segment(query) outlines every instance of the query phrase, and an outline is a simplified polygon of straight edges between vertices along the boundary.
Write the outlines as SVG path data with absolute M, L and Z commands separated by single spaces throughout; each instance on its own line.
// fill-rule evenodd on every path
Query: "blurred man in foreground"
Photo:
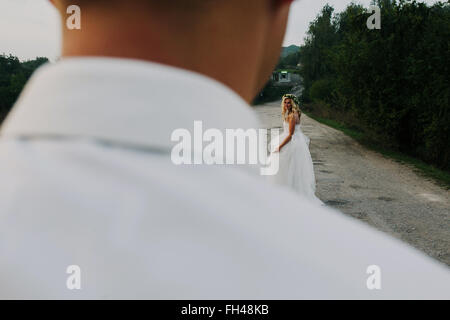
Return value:
M 0 256 L 0 298 L 89 298 L 209 299 L 396 298 L 449 298 L 450 274 L 448 269 L 411 248 L 330 209 L 317 207 L 287 190 L 265 183 L 261 177 L 236 167 L 198 165 L 175 166 L 171 160 L 171 133 L 178 128 L 192 128 L 194 121 L 201 120 L 205 128 L 258 128 L 258 122 L 248 104 L 266 81 L 278 59 L 291 1 L 275 0 L 121 0 L 109 1 L 95 0 L 75 1 L 53 0 L 63 19 L 63 57 L 59 62 L 41 68 L 33 77 L 1 129 L 0 152 L 0 232 L 2 240 Z M 80 5 L 82 15 L 82 30 L 65 29 L 66 7 L 72 4 Z

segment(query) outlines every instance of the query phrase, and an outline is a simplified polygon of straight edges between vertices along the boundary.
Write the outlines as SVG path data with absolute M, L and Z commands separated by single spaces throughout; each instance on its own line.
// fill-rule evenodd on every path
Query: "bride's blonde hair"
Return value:
M 289 115 L 290 114 L 294 112 L 296 112 L 300 115 L 301 112 L 299 106 L 299 101 L 297 97 L 295 95 L 291 94 L 285 94 L 282 98 L 281 104 L 282 114 L 283 121 L 285 121 Z M 284 107 L 284 103 L 286 99 L 290 99 L 292 103 L 292 108 L 290 113 L 289 111 L 287 115 L 286 116 L 286 111 Z

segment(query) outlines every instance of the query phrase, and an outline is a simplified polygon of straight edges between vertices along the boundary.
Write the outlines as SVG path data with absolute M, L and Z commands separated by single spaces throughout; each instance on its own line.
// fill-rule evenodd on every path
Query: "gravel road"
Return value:
M 363 221 L 410 244 L 438 260 L 450 266 L 450 191 L 439 186 L 429 179 L 415 172 L 412 167 L 397 162 L 365 148 L 351 138 L 339 131 L 318 122 L 302 114 L 302 131 L 311 138 L 310 150 L 313 160 L 317 186 L 316 195 L 329 206 L 333 207 L 346 214 Z M 275 102 L 253 107 L 265 128 L 281 128 L 280 102 Z

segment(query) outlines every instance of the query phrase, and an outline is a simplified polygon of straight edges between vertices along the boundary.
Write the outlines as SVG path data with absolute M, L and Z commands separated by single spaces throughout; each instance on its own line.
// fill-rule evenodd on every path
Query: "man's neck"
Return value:
M 134 11 L 129 13 L 123 12 L 118 16 L 96 14 L 87 12 L 83 18 L 82 30 L 64 30 L 63 57 L 82 56 L 102 56 L 139 59 L 165 64 L 198 72 L 213 78 L 223 83 L 239 94 L 244 100 L 250 103 L 254 97 L 258 81 L 253 75 L 258 74 L 259 62 L 259 57 L 255 55 L 259 46 L 263 45 L 263 39 L 245 37 L 245 31 L 238 35 L 231 33 L 232 27 L 224 23 L 216 23 L 214 17 L 183 29 L 182 22 L 178 25 L 159 18 L 151 18 L 138 15 Z M 119 25 L 120 21 L 128 21 L 123 26 Z

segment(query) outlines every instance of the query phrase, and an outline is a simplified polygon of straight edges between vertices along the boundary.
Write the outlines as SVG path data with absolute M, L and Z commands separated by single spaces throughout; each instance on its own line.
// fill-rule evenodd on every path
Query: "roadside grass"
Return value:
M 426 177 L 432 178 L 437 184 L 448 190 L 450 189 L 450 172 L 439 169 L 432 165 L 426 163 L 421 160 L 397 151 L 389 150 L 373 143 L 368 142 L 363 132 L 351 128 L 337 121 L 316 116 L 309 112 L 303 112 L 313 119 L 321 123 L 338 130 L 357 141 L 361 144 L 368 148 L 381 154 L 386 157 L 394 160 L 398 162 L 410 165 L 414 168 L 416 172 Z

